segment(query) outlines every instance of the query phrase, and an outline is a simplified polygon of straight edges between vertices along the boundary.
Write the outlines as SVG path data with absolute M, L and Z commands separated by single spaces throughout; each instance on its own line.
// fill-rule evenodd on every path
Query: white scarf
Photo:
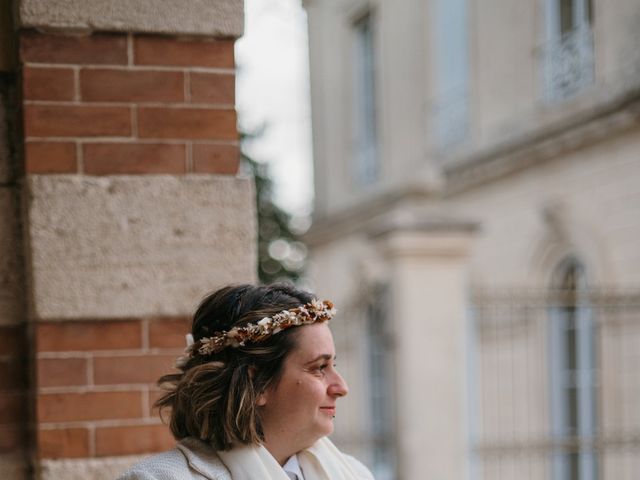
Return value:
M 308 449 L 298 452 L 298 459 L 306 480 L 373 480 L 371 474 L 361 465 L 356 461 L 341 453 L 329 439 L 323 438 Z M 262 446 L 254 446 L 248 445 L 234 448 L 230 450 L 217 452 L 220 458 L 230 472 L 233 480 L 290 480 L 283 469 L 271 454 Z

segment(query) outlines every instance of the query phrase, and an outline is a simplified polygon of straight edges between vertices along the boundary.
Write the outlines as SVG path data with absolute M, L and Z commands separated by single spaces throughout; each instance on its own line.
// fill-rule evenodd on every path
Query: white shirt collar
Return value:
M 287 461 L 284 465 L 283 468 L 285 472 L 290 477 L 295 480 L 305 480 L 300 466 L 298 460 L 297 455 L 292 455 Z

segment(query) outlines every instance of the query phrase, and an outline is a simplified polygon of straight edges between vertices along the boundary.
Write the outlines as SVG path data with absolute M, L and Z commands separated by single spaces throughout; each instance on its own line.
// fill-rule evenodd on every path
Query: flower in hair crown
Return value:
M 314 298 L 312 301 L 302 306 L 280 312 L 270 317 L 265 317 L 255 323 L 250 323 L 241 327 L 234 327 L 228 331 L 216 332 L 211 336 L 202 338 L 188 346 L 183 357 L 178 358 L 177 366 L 182 368 L 190 358 L 198 354 L 203 355 L 209 355 L 217 353 L 228 347 L 236 348 L 251 343 L 258 343 L 288 328 L 322 322 L 330 320 L 336 313 L 333 303 L 327 300 L 321 301 Z

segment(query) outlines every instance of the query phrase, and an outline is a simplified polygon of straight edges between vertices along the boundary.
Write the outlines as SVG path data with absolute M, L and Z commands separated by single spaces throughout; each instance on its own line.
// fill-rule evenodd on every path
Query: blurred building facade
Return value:
M 379 478 L 608 480 L 634 478 L 640 466 L 640 354 L 640 106 L 640 6 L 636 0 L 542 0 L 535 2 L 444 0 L 305 0 L 309 25 L 316 196 L 314 224 L 308 235 L 312 256 L 311 278 L 317 291 L 341 307 L 342 318 L 333 325 L 341 365 L 353 390 L 344 403 L 334 439 L 367 460 Z
M 159 394 L 155 381 L 171 370 L 176 357 L 183 351 L 191 314 L 205 293 L 225 283 L 256 280 L 256 222 L 252 179 L 238 177 L 239 145 L 236 126 L 234 41 L 243 31 L 243 1 L 239 0 L 106 2 L 99 0 L 60 2 L 20 0 L 0 2 L 0 309 L 0 479 L 114 478 L 143 455 L 173 447 L 174 439 L 151 405 Z

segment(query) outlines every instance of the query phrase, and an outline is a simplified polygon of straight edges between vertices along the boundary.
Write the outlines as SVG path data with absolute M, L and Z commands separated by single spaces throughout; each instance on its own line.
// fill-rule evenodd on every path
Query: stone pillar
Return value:
M 172 447 L 173 439 L 151 406 L 159 393 L 154 381 L 169 370 L 183 347 L 190 315 L 205 293 L 227 282 L 255 281 L 256 239 L 254 196 L 251 179 L 237 177 L 239 154 L 234 95 L 235 83 L 234 41 L 243 31 L 243 1 L 237 0 L 168 1 L 160 0 L 125 1 L 75 0 L 54 3 L 44 0 L 20 0 L 18 6 L 17 44 L 22 96 L 18 117 L 22 117 L 23 225 L 22 247 L 25 252 L 26 317 L 32 329 L 33 379 L 33 467 L 38 478 L 113 478 L 139 456 Z
M 440 222 L 426 223 L 390 229 L 376 237 L 389 265 L 391 293 L 390 323 L 393 334 L 396 390 L 396 423 L 398 443 L 397 447 L 400 478 L 405 480 L 423 478 L 462 480 L 468 478 L 469 446 L 467 403 L 467 370 L 466 359 L 467 323 L 466 315 L 467 295 L 467 264 L 473 229 L 471 225 Z

